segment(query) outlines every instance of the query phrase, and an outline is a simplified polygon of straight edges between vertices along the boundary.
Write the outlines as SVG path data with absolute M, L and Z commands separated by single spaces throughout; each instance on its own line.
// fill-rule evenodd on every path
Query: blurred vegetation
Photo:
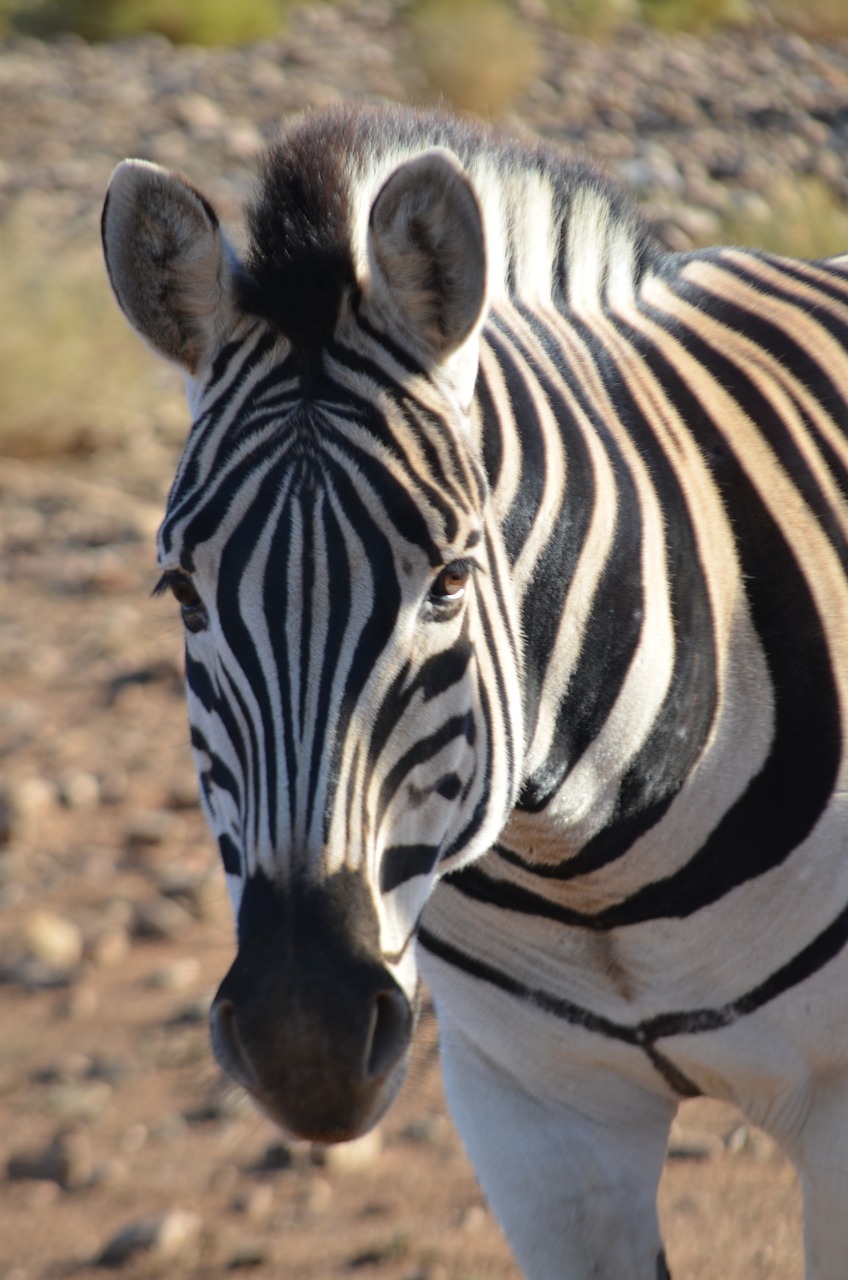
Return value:
M 119 438 L 136 423 L 168 432 L 185 418 L 176 377 L 148 356 L 116 311 L 96 244 L 42 244 L 33 233 L 39 218 L 20 218 L 0 226 L 0 452 L 28 456 L 82 453 Z M 527 22 L 519 5 L 505 0 L 407 0 L 401 15 L 408 35 L 410 55 L 430 93 L 458 109 L 494 116 L 510 111 L 539 72 L 539 24 Z M 123 37 L 139 31 L 159 31 L 173 40 L 210 44 L 240 42 L 265 37 L 279 29 L 293 0 L 0 0 L 0 29 L 48 33 L 71 29 L 89 40 Z M 603 39 L 626 23 L 645 19 L 659 26 L 700 30 L 749 20 L 752 4 L 758 21 L 767 10 L 791 29 L 811 37 L 848 36 L 848 0 L 546 0 L 533 0 L 562 28 Z M 763 195 L 741 194 L 735 212 L 725 218 L 715 239 L 809 259 L 848 249 L 848 214 L 821 180 L 798 178 Z
M 291 0 L 0 0 L 0 22 L 7 30 L 43 37 L 72 32 L 90 41 L 122 39 L 143 33 L 159 33 L 173 42 L 212 46 L 247 43 L 274 35 L 282 28 Z
M 848 208 L 838 201 L 824 182 L 813 176 L 797 176 L 791 182 L 785 181 L 775 185 L 765 196 L 750 194 L 742 201 L 738 209 L 723 219 L 718 238 L 721 243 L 759 248 L 773 253 L 805 259 L 814 259 L 848 252 Z
M 528 86 L 539 68 L 539 51 L 535 32 L 506 0 L 416 0 L 407 13 L 412 58 L 424 78 L 431 96 L 442 98 L 456 109 L 484 116 L 496 116 L 507 110 Z
M 145 351 L 120 314 L 108 284 L 98 243 L 70 243 L 58 249 L 42 244 L 27 216 L 0 223 L 0 346 L 0 453 L 20 457 L 80 455 L 117 441 L 135 427 L 148 431 L 158 368 L 162 370 L 160 403 L 156 408 L 157 423 L 173 419 L 175 400 L 181 391 L 180 380 Z
M 119 39 L 146 32 L 158 32 L 176 43 L 191 43 L 208 46 L 245 43 L 271 36 L 281 29 L 289 9 L 315 0 L 0 0 L 0 34 L 21 33 L 48 36 L 70 31 L 92 41 Z M 537 57 L 536 34 L 522 16 L 523 6 L 515 0 L 410 0 L 403 6 L 419 63 L 432 88 L 460 105 L 451 93 L 495 102 L 504 100 L 510 84 L 521 84 Z M 718 28 L 770 20 L 810 38 L 848 37 L 848 0 L 533 0 L 534 5 L 565 30 L 602 40 L 630 22 L 643 22 L 668 31 L 680 30 L 705 33 Z M 483 65 L 490 84 L 476 92 L 466 89 L 470 58 L 470 76 L 483 78 Z
M 699 33 L 706 33 L 723 26 L 747 26 L 753 21 L 754 12 L 748 0 L 640 0 L 640 16 L 649 24 L 666 31 L 684 30 Z

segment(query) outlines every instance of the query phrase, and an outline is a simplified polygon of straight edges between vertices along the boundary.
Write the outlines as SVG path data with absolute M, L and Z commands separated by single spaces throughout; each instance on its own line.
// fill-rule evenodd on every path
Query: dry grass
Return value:
M 523 22 L 512 6 L 499 0 L 417 0 L 410 10 L 407 18 L 412 59 L 424 77 L 430 96 L 440 99 L 457 110 L 488 117 L 497 117 L 510 109 L 537 72 L 540 61 L 536 35 L 529 25 Z
M 97 243 L 70 243 L 56 250 L 40 244 L 29 219 L 21 216 L 0 227 L 0 259 L 5 265 L 0 277 L 0 453 L 23 458 L 89 452 L 131 431 L 150 430 L 152 401 L 157 420 L 172 421 L 179 405 L 180 381 L 144 350 L 120 314 L 109 288 Z
M 651 25 L 665 31 L 683 30 L 705 35 L 718 28 L 730 26 L 746 26 L 754 19 L 754 12 L 749 0 L 640 0 L 640 16 Z
M 760 248 L 770 252 L 805 259 L 813 259 L 848 252 L 848 208 L 838 202 L 824 182 L 814 177 L 799 178 L 776 186 L 764 197 L 756 196 L 747 198 L 737 212 L 722 221 L 720 240 L 724 243 Z
M 810 39 L 848 38 L 848 3 L 844 0 L 768 0 L 771 10 L 778 21 L 788 28 Z

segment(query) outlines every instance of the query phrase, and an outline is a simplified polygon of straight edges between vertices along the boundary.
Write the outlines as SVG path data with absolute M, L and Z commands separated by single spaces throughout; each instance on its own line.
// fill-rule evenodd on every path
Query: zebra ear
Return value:
M 236 261 L 209 202 L 184 181 L 150 162 L 126 159 L 113 171 L 102 214 L 102 236 L 108 274 L 119 305 L 140 335 L 159 353 L 194 374 L 214 352 L 233 314 L 231 282 Z
M 428 356 L 442 360 L 460 347 L 470 336 L 480 318 L 486 298 L 486 251 L 482 216 L 476 195 L 463 168 L 450 152 L 436 147 L 399 166 L 386 180 L 372 206 L 369 223 L 369 253 L 372 297 L 379 309 L 387 309 Z

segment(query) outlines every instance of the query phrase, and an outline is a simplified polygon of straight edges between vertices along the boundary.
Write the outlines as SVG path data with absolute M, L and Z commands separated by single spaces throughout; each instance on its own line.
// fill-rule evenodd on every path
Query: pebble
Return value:
M 414 1118 L 404 1128 L 401 1135 L 404 1139 L 415 1143 L 430 1144 L 441 1146 L 453 1141 L 455 1134 L 455 1130 L 446 1116 L 439 1113 L 433 1113 L 423 1116 Z
M 685 1129 L 674 1122 L 671 1129 L 668 1145 L 668 1155 L 670 1159 L 681 1160 L 705 1161 L 722 1154 L 725 1148 L 725 1144 L 720 1136 L 705 1132 L 701 1132 Z
M 91 1182 L 93 1167 L 91 1137 L 83 1128 L 61 1129 L 46 1147 L 40 1150 L 14 1153 L 7 1162 L 7 1176 L 13 1180 L 27 1179 L 40 1180 L 56 1183 L 65 1191 L 74 1190 L 87 1185 Z
M 127 1224 L 112 1237 L 100 1252 L 97 1258 L 98 1265 L 106 1267 L 122 1266 L 138 1254 L 151 1254 L 158 1260 L 170 1260 L 178 1258 L 196 1241 L 201 1229 L 202 1221 L 199 1214 L 185 1210 L 175 1209 L 160 1215 L 139 1219 Z
M 131 947 L 131 940 L 128 931 L 116 923 L 99 929 L 86 939 L 84 951 L 86 957 L 98 969 L 114 969 L 126 959 Z
M 381 1131 L 377 1128 L 354 1140 L 331 1146 L 314 1144 L 311 1153 L 312 1162 L 333 1173 L 346 1174 L 357 1172 L 373 1165 L 382 1151 L 383 1144 Z
M 52 1087 L 48 1094 L 48 1104 L 53 1113 L 69 1121 L 91 1122 L 97 1119 L 110 1103 L 113 1093 L 112 1086 L 104 1081 L 87 1081 L 85 1082 L 63 1082 Z
M 56 803 L 57 791 L 55 785 L 47 779 L 39 776 L 32 776 L 5 784 L 0 792 L 0 844 L 9 844 L 13 839 L 31 843 L 37 840 L 44 818 Z
M 92 773 L 80 770 L 71 770 L 63 773 L 58 780 L 58 791 L 59 797 L 64 806 L 73 810 L 83 810 L 95 808 L 100 803 L 100 784 L 98 778 Z
M 201 975 L 201 967 L 199 961 L 194 957 L 183 957 L 158 968 L 152 972 L 148 980 L 148 985 L 154 989 L 177 992 L 184 991 L 195 983 Z M 208 1004 L 204 1011 L 204 1018 L 208 1013 Z
M 486 1209 L 480 1205 L 471 1205 L 462 1214 L 459 1225 L 461 1230 L 468 1234 L 479 1234 L 490 1224 L 491 1220 Z
M 175 940 L 182 936 L 192 921 L 192 915 L 173 900 L 160 896 L 136 903 L 132 928 L 133 935 L 140 938 Z
M 164 809 L 134 814 L 125 831 L 125 837 L 128 848 L 133 852 L 160 846 L 167 840 L 174 830 L 175 822 L 173 814 Z
M 76 923 L 47 909 L 41 909 L 29 916 L 24 928 L 24 942 L 28 955 L 58 972 L 65 972 L 74 969 L 82 960 L 84 944 L 82 931 Z
M 239 1244 L 230 1257 L 227 1264 L 228 1270 L 236 1270 L 252 1268 L 262 1266 L 270 1261 L 271 1255 L 270 1247 L 265 1241 L 245 1241 Z
M 274 1205 L 274 1190 L 270 1182 L 261 1182 L 247 1189 L 233 1199 L 233 1209 L 237 1212 L 256 1222 L 266 1219 L 272 1212 Z
M 331 1183 L 327 1178 L 313 1177 L 308 1182 L 303 1193 L 301 1204 L 302 1209 L 309 1215 L 319 1215 L 327 1211 L 333 1199 L 333 1188 Z

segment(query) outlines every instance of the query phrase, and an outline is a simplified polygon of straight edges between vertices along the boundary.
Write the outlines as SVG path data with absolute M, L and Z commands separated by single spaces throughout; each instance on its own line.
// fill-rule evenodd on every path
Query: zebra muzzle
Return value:
M 304 894 L 280 893 L 262 876 L 247 883 L 239 918 L 239 952 L 209 1011 L 212 1046 L 219 1065 L 233 1081 L 245 1088 L 265 1113 L 293 1136 L 323 1143 L 350 1140 L 373 1126 L 391 1104 L 405 1073 L 414 1020 L 411 1005 L 380 957 L 370 902 L 356 889 L 350 876 L 327 892 L 315 887 Z

